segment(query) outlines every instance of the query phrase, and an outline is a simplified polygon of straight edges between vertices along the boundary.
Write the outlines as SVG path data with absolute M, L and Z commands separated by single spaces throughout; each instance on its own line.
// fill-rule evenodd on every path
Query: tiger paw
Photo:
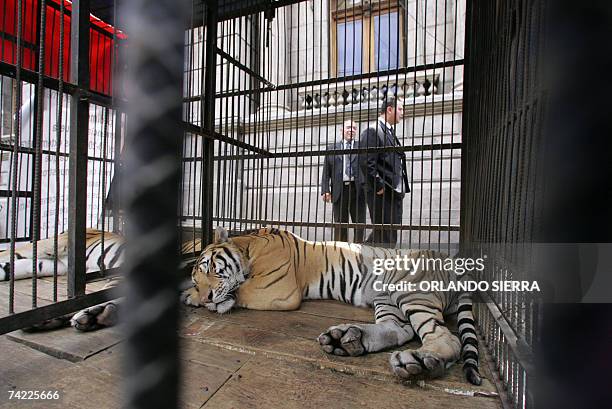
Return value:
M 105 327 L 114 326 L 118 321 L 118 308 L 116 304 L 112 303 L 108 303 L 106 304 L 98 305 L 87 309 L 81 310 L 72 317 L 71 324 L 75 329 L 82 331 L 90 331 Z
M 198 291 L 195 287 L 192 287 L 182 292 L 180 299 L 182 303 L 189 306 L 198 307 L 200 306 L 199 299 L 200 299 Z
M 404 379 L 427 378 L 438 378 L 444 374 L 445 367 L 444 360 L 435 353 L 427 351 L 413 350 L 407 350 L 405 351 L 397 351 L 391 354 L 390 361 L 391 368 L 396 375 Z
M 367 353 L 367 351 L 362 342 L 362 330 L 358 326 L 350 324 L 346 324 L 332 327 L 318 337 L 318 341 L 324 351 L 330 354 L 342 356 L 358 356 Z

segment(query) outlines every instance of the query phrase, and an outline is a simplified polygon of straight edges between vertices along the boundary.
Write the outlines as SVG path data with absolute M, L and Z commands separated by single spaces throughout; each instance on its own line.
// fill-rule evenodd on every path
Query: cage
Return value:
M 541 152 L 538 145 L 544 110 L 541 88 L 537 87 L 542 21 L 542 2 L 531 1 L 477 3 L 464 0 L 400 0 L 220 1 L 194 2 L 184 30 L 181 139 L 181 176 L 176 223 L 180 242 L 197 252 L 212 241 L 214 228 L 222 225 L 234 235 L 265 226 L 289 230 L 310 241 L 336 240 L 441 251 L 451 255 L 488 256 L 486 280 L 524 279 L 530 267 L 528 245 L 533 239 L 539 186 L 533 182 Z M 36 277 L 37 256 L 33 257 L 33 278 L 24 283 L 7 273 L 6 302 L 0 304 L 0 334 L 112 298 L 110 290 L 100 290 L 99 279 L 116 273 L 103 257 L 110 248 L 100 236 L 98 270 L 86 266 L 86 228 L 121 234 L 124 219 L 121 191 L 124 143 L 127 123 L 124 87 L 117 79 L 130 57 L 126 50 L 130 33 L 123 31 L 119 15 L 103 1 L 3 0 L 0 55 L 1 83 L 0 242 L 7 247 L 11 272 L 19 258 L 14 245 L 21 241 L 36 243 L 51 238 L 55 255 L 61 246 L 69 247 L 64 281 L 56 260 L 51 278 Z M 533 348 L 541 315 L 536 298 L 524 293 L 479 292 L 475 306 L 482 349 L 487 351 L 504 406 L 532 407 Z M 387 151 L 404 154 L 407 184 L 383 187 L 383 200 L 395 197 L 393 212 L 375 211 L 366 197 L 373 196 L 352 172 L 364 172 L 365 166 L 344 168 L 345 161 Z M 360 138 L 379 121 L 381 103 L 395 97 L 404 114 L 390 129 L 396 138 L 390 147 L 359 146 Z M 339 188 L 352 192 L 347 203 L 325 200 L 337 169 L 336 160 L 341 164 Z M 67 231 L 65 244 L 57 237 Z

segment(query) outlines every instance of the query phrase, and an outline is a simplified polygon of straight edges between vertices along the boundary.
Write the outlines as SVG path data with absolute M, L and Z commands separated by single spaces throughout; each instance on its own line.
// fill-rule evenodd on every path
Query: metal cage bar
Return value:
M 83 296 L 99 286 L 93 282 L 117 274 L 116 268 L 109 268 L 104 259 L 93 268 L 95 262 L 85 265 L 86 258 L 92 256 L 91 251 L 85 252 L 85 228 L 121 231 L 120 220 L 107 220 L 110 213 L 107 201 L 120 208 L 119 200 L 112 200 L 116 163 L 122 150 L 125 115 L 120 114 L 115 122 L 115 106 L 122 101 L 121 86 L 115 74 L 116 62 L 113 55 L 127 36 L 92 16 L 89 9 L 79 13 L 79 2 L 75 2 L 67 9 L 64 1 L 21 0 L 17 2 L 0 1 L 3 16 L 0 28 L 0 123 L 0 249 L 3 279 L 8 280 L 7 317 L 0 317 L 0 333 L 36 324 L 49 317 L 49 311 L 63 314 L 101 302 L 101 295 Z M 78 247 L 69 253 L 80 263 L 66 281 L 66 263 L 64 239 L 78 218 L 81 222 L 77 229 L 82 233 L 70 241 Z M 61 307 L 40 309 L 36 308 L 40 301 L 58 303 Z M 102 233 L 100 251 L 105 255 L 110 248 Z M 17 284 L 14 280 L 32 277 L 26 291 L 25 281 Z M 78 177 L 68 181 L 71 172 Z M 38 276 L 44 264 L 43 278 Z M 28 269 L 24 267 L 26 262 L 32 263 Z
M 462 180 L 466 181 L 462 189 L 461 206 L 461 248 L 466 255 L 477 256 L 485 254 L 489 257 L 483 278 L 490 282 L 497 280 L 533 280 L 531 245 L 534 241 L 539 216 L 534 206 L 539 197 L 534 185 L 537 180 L 537 168 L 543 156 L 540 146 L 545 101 L 543 88 L 537 85 L 541 67 L 541 41 L 544 35 L 542 16 L 543 1 L 523 0 L 511 3 L 493 3 L 469 2 L 467 40 L 465 105 Z M 533 352 L 538 334 L 539 311 L 537 294 L 526 292 L 492 292 L 482 292 L 475 309 L 482 336 L 495 361 L 501 382 L 512 405 L 518 408 L 534 408 L 533 384 L 536 377 Z
M 226 21 L 220 10 L 217 41 L 210 53 L 218 51 L 220 58 L 216 60 L 215 121 L 214 131 L 203 132 L 197 128 L 201 117 L 193 114 L 203 98 L 197 77 L 201 74 L 194 58 L 186 72 L 190 79 L 184 102 L 189 114 L 184 128 L 195 152 L 184 154 L 183 203 L 180 217 L 189 224 L 189 231 L 202 229 L 202 237 L 210 237 L 214 226 L 225 222 L 231 230 L 238 231 L 265 225 L 287 227 L 308 238 L 329 239 L 332 228 L 378 228 L 381 224 L 330 220 L 331 207 L 321 206 L 319 195 L 320 169 L 326 158 L 345 154 L 345 150 L 328 147 L 338 139 L 338 127 L 349 117 L 363 124 L 363 129 L 377 117 L 377 103 L 388 94 L 404 97 L 407 116 L 413 125 L 403 126 L 402 147 L 354 148 L 355 155 L 371 152 L 406 152 L 417 165 L 411 171 L 421 173 L 415 183 L 428 192 L 405 200 L 408 219 L 396 225 L 384 226 L 383 230 L 404 232 L 401 245 L 431 246 L 450 252 L 456 251 L 458 240 L 458 176 L 461 142 L 459 126 L 463 99 L 453 89 L 461 83 L 463 63 L 463 33 L 463 1 L 426 2 L 380 2 L 372 5 L 374 14 L 398 10 L 398 27 L 387 25 L 371 45 L 372 55 L 367 57 L 373 68 L 383 57 L 374 54 L 375 47 L 381 47 L 381 34 L 402 42 L 395 63 L 357 73 L 349 72 L 339 76 L 330 60 L 337 51 L 330 37 L 338 8 L 334 1 L 323 11 L 323 2 L 286 4 L 275 1 L 267 10 Z M 208 209 L 194 193 L 208 189 L 206 182 L 198 187 L 198 175 L 210 175 L 199 170 L 200 162 L 207 166 L 211 161 L 215 184 L 212 218 L 201 213 Z M 216 149 L 212 157 L 198 155 L 200 141 L 211 139 Z M 199 55 L 201 44 L 190 42 L 186 53 Z M 410 30 L 418 41 L 414 47 L 402 39 Z M 439 14 L 438 23 L 429 28 L 425 16 Z M 304 32 L 314 32 L 314 38 L 304 36 Z M 432 130 L 444 125 L 445 131 Z

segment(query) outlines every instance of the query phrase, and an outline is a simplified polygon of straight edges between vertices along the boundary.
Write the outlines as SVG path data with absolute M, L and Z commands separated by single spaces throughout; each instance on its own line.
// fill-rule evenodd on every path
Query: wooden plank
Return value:
M 120 408 L 122 401 L 122 383 L 113 375 L 79 364 L 74 364 L 70 371 L 65 371 L 59 379 L 47 382 L 48 389 L 55 389 L 60 391 L 61 398 L 58 402 L 61 407 L 92 408 L 100 409 L 113 408 Z
M 357 357 L 340 357 L 324 353 L 315 339 L 320 330 L 313 330 L 313 322 L 302 324 L 307 316 L 291 312 L 287 313 L 279 312 L 253 311 L 238 312 L 225 316 L 220 316 L 200 309 L 193 313 L 194 319 L 180 332 L 183 337 L 235 351 L 246 352 L 291 362 L 303 362 L 318 368 L 326 368 L 363 377 L 396 382 L 397 378 L 391 372 L 388 361 L 392 351 L 383 352 Z M 481 386 L 470 385 L 465 379 L 460 365 L 452 365 L 443 378 L 421 382 L 422 387 L 445 390 L 449 393 L 468 394 L 480 393 L 484 395 L 497 394 L 494 384 L 488 380 L 493 378 L 487 366 L 483 362 L 480 366 L 481 373 L 485 378 Z M 412 342 L 397 349 L 419 348 L 419 342 Z M 292 329 L 294 325 L 299 325 L 293 334 Z M 324 326 L 330 322 L 319 324 Z
M 202 316 L 221 322 L 229 322 L 258 329 L 272 331 L 283 334 L 314 340 L 323 332 L 332 326 L 353 321 L 339 318 L 302 314 L 292 311 L 288 312 L 284 311 L 262 311 L 242 310 L 235 311 L 230 314 L 220 316 L 217 314 L 202 310 L 201 311 Z
M 20 407 L 37 408 L 81 408 L 85 407 L 106 408 L 120 408 L 119 392 L 120 384 L 116 377 L 93 368 L 88 368 L 62 359 L 58 359 L 10 340 L 4 335 L 0 340 L 0 348 L 3 352 L 2 364 L 0 368 L 0 408 L 5 409 Z M 32 400 L 24 401 L 8 400 L 8 390 L 21 390 L 58 391 L 60 400 Z
M 48 390 L 49 380 L 50 374 L 59 374 L 71 368 L 73 364 L 67 361 L 58 359 L 9 340 L 6 336 L 0 336 L 0 349 L 2 352 L 2 363 L 0 366 L 0 407 L 16 407 L 15 401 L 8 402 L 8 390 L 40 390 L 44 389 Z
M 205 404 L 203 408 L 267 408 L 271 409 L 314 408 L 328 407 L 341 408 L 369 407 L 392 408 L 408 407 L 427 408 L 453 407 L 458 409 L 485 408 L 500 408 L 497 399 L 478 397 L 453 396 L 437 391 L 405 386 L 400 384 L 361 378 L 324 369 L 315 369 L 302 363 L 284 362 L 257 357 L 247 363 Z
M 221 388 L 234 372 L 241 368 L 253 355 L 216 347 L 189 339 L 181 339 L 181 357 L 183 364 L 181 383 L 181 407 L 199 408 Z
M 36 281 L 37 285 L 37 299 L 40 305 L 46 305 L 53 301 L 53 282 L 51 277 L 51 280 L 43 279 L 39 279 Z M 31 279 L 15 280 L 15 292 L 27 297 L 31 299 L 32 289 L 32 283 Z M 62 289 L 62 284 L 58 281 L 58 300 L 66 300 L 66 295 L 65 284 Z
M 86 358 L 81 364 L 88 367 L 94 368 L 95 370 L 104 372 L 116 378 L 119 382 L 124 376 L 122 362 L 123 364 L 122 355 L 123 357 L 122 348 L 122 344 L 120 343 L 115 345 Z
M 22 312 L 32 310 L 32 281 L 29 279 L 15 280 L 15 301 L 14 308 L 15 312 Z M 37 280 L 37 306 L 43 306 L 51 304 L 53 299 L 53 277 L 45 277 Z M 0 282 L 0 317 L 9 315 L 8 314 L 9 284 L 7 280 L 6 282 Z M 66 279 L 65 275 L 58 277 L 58 289 L 57 293 L 59 301 L 66 300 L 67 288 Z M 106 279 L 101 281 L 93 282 L 87 284 L 86 293 L 90 293 L 102 289 L 106 283 Z
M 228 371 L 215 367 L 203 365 L 196 363 L 183 361 L 180 384 L 181 389 L 180 396 L 180 407 L 184 407 L 198 409 L 213 396 L 226 382 L 231 377 L 233 372 Z
M 7 334 L 8 338 L 14 341 L 19 342 L 37 350 L 41 351 L 58 358 L 66 359 L 72 362 L 77 362 L 85 359 L 120 342 L 124 337 L 118 326 L 97 331 L 85 332 L 78 331 L 73 328 L 63 328 L 55 331 L 31 333 L 26 333 L 22 331 L 17 331 Z
M 229 372 L 235 372 L 254 355 L 248 353 L 229 350 L 202 343 L 192 339 L 186 339 L 182 338 L 180 346 L 181 359 L 187 362 L 222 369 Z
M 373 322 L 374 318 L 374 313 L 372 308 L 359 308 L 337 301 L 329 301 L 304 301 L 297 312 L 303 314 L 309 314 L 324 317 L 337 318 L 341 323 L 350 322 Z
M 32 307 L 32 301 L 31 294 L 23 294 L 16 291 L 14 300 L 14 310 L 16 313 L 30 310 Z M 8 282 L 0 283 L 0 317 L 8 316 L 8 312 L 9 290 Z M 45 305 L 48 301 L 43 300 L 39 300 L 40 305 Z
M 181 358 L 182 362 L 181 379 L 181 407 L 200 408 L 230 377 L 235 372 L 251 358 L 249 354 L 231 351 L 188 339 L 181 339 Z M 124 377 L 122 370 L 122 345 L 118 344 L 85 360 L 82 365 L 113 376 L 119 384 Z

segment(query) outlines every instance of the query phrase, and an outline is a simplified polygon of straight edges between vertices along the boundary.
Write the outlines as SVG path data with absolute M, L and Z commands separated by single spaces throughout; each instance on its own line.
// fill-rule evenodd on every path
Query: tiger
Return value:
M 427 280 L 449 282 L 463 279 L 456 274 L 422 268 L 411 271 L 394 269 L 374 274 L 374 260 L 407 256 L 414 259 L 421 257 L 436 258 L 445 256 L 434 251 L 398 249 L 385 249 L 352 243 L 308 241 L 288 231 L 271 228 L 264 228 L 244 235 L 229 237 L 227 230 L 218 226 L 214 236 L 214 242 L 203 250 L 192 269 L 192 286 L 181 294 L 183 303 L 195 307 L 202 306 L 213 312 L 224 314 L 237 307 L 256 310 L 294 310 L 299 308 L 302 300 L 331 299 L 362 307 L 373 307 L 375 320 L 373 324 L 349 323 L 331 326 L 316 339 L 324 352 L 339 356 L 357 356 L 399 347 L 416 338 L 421 342 L 420 348 L 392 352 L 389 359 L 392 372 L 402 379 L 410 380 L 442 377 L 449 366 L 462 359 L 464 376 L 470 384 L 479 385 L 483 382 L 478 369 L 478 344 L 473 317 L 471 295 L 466 292 L 381 291 L 373 282 L 392 284 L 404 281 L 415 283 Z M 453 320 L 457 320 L 459 336 L 453 334 L 445 324 Z
M 86 273 L 90 273 L 120 267 L 124 259 L 125 244 L 122 235 L 88 228 L 85 234 Z M 80 331 L 88 331 L 115 325 L 118 320 L 118 301 L 112 301 L 81 310 L 75 314 L 54 318 L 25 329 L 28 330 L 48 330 L 69 325 Z M 68 265 L 68 232 L 57 235 L 57 257 L 54 250 L 55 242 L 54 238 L 44 239 L 37 242 L 37 253 L 36 276 L 40 278 L 53 276 L 55 268 L 58 276 L 67 275 Z M 12 273 L 15 280 L 31 278 L 34 274 L 33 255 L 33 243 L 21 243 L 15 247 L 15 259 Z M 0 281 L 8 281 L 11 276 L 10 250 L 0 251 Z M 108 280 L 104 288 L 111 288 L 116 286 L 120 279 L 115 277 Z
M 85 236 L 86 273 L 92 273 L 104 270 L 119 268 L 124 261 L 125 241 L 123 235 L 100 230 L 87 228 Z M 117 299 L 81 310 L 76 313 L 51 319 L 25 329 L 31 331 L 51 330 L 69 325 L 80 331 L 90 331 L 115 325 L 119 319 L 119 308 L 122 300 Z M 37 255 L 36 274 L 38 278 L 53 276 L 55 268 L 58 276 L 67 275 L 68 265 L 68 232 L 57 235 L 57 257 L 54 253 L 55 242 L 53 238 L 44 239 L 37 242 Z M 33 243 L 21 243 L 16 246 L 13 276 L 15 280 L 31 278 L 33 274 Z M 184 239 L 180 250 L 183 257 L 181 268 L 192 265 L 196 259 L 195 255 L 201 251 L 201 239 L 193 237 Z M 10 250 L 0 251 L 0 281 L 8 281 L 11 276 Z M 121 282 L 121 276 L 110 278 L 103 288 L 114 288 Z
M 118 268 L 123 262 L 124 245 L 123 237 L 117 234 L 94 229 L 86 229 L 85 239 L 86 255 L 86 269 L 87 273 L 108 269 Z M 44 277 L 53 276 L 55 260 L 57 263 L 57 276 L 66 275 L 68 267 L 68 233 L 64 232 L 57 236 L 57 258 L 54 249 L 54 242 L 53 238 L 37 241 L 37 260 L 36 273 L 37 277 Z M 16 246 L 15 253 L 15 259 L 13 275 L 16 280 L 33 277 L 33 243 L 21 243 Z M 10 250 L 0 251 L 0 281 L 10 280 Z

